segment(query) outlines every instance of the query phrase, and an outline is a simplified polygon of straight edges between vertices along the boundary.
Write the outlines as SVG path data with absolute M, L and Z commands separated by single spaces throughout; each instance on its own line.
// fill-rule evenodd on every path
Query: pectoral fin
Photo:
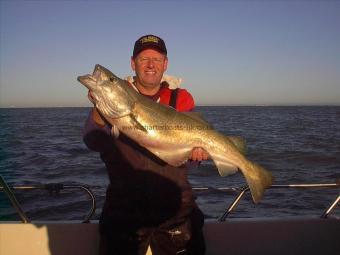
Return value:
M 148 132 L 145 128 L 145 127 L 140 124 L 133 114 L 131 114 L 129 115 L 130 119 L 130 123 L 132 127 L 132 128 L 137 129 L 146 133 L 148 133 Z

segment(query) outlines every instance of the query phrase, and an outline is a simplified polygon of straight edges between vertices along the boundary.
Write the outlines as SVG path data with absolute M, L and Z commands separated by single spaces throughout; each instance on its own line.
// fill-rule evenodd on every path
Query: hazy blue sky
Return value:
M 340 1 L 171 1 L 14 1 L 0 0 L 0 107 L 89 106 L 86 89 L 75 79 L 79 75 L 92 72 L 94 65 L 98 63 L 107 67 L 120 77 L 132 74 L 130 66 L 130 58 L 135 40 L 143 34 L 153 33 L 163 38 L 166 42 L 169 54 L 169 65 L 168 74 L 184 78 L 183 87 L 187 88 L 194 96 L 197 104 L 249 105 L 260 104 L 340 104 Z

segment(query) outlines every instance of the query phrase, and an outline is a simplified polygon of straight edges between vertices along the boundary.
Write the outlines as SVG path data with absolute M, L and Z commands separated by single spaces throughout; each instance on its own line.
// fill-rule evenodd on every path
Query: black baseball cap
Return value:
M 145 35 L 139 38 L 135 43 L 133 53 L 133 58 L 134 58 L 142 51 L 146 49 L 151 48 L 156 50 L 163 54 L 167 55 L 167 50 L 165 44 L 165 43 L 160 37 L 150 34 L 149 35 Z

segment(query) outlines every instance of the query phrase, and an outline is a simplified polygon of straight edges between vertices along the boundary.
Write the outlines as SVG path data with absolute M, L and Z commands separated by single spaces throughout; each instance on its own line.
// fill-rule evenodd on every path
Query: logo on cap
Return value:
M 158 38 L 154 36 L 148 36 L 141 38 L 140 42 L 142 43 L 142 44 L 151 42 L 154 43 L 158 44 L 159 42 L 159 38 Z

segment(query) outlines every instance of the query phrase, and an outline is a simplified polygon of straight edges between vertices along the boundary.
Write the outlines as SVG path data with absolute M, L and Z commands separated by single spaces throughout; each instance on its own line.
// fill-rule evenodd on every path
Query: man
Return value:
M 176 254 L 204 254 L 205 248 L 202 230 L 204 220 L 202 212 L 197 207 L 191 187 L 187 179 L 187 166 L 174 167 L 165 163 L 108 124 L 94 108 L 91 112 L 85 126 L 84 135 L 84 141 L 89 148 L 100 153 L 101 158 L 107 167 L 110 183 L 107 190 L 105 202 L 100 220 L 100 254 L 145 254 L 150 245 L 153 254 L 165 255 Z M 159 37 L 152 35 L 144 35 L 136 41 L 131 59 L 131 66 L 136 74 L 131 86 L 143 95 L 162 104 L 170 105 L 179 111 L 191 111 L 194 107 L 194 101 L 190 93 L 183 89 L 171 90 L 166 82 L 161 82 L 163 75 L 168 65 L 167 51 L 164 41 Z M 208 156 L 202 148 L 194 148 L 190 159 L 196 161 L 206 160 Z M 91 101 L 91 94 L 88 95 Z

